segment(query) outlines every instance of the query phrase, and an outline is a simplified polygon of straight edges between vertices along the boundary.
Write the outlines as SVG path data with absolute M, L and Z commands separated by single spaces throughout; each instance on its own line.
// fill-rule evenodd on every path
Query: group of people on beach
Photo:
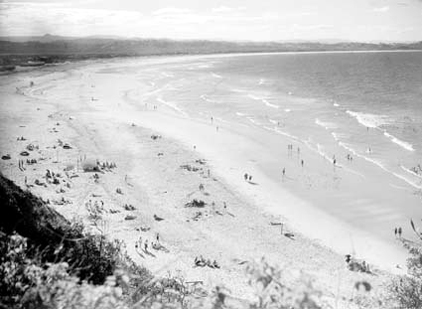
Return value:
M 358 260 L 354 258 L 349 254 L 348 254 L 346 255 L 345 256 L 345 261 L 349 270 L 354 271 L 367 273 L 371 273 L 371 271 L 368 263 L 364 260 Z
M 195 257 L 194 263 L 195 265 L 195 267 L 203 267 L 207 266 L 211 268 L 215 268 L 219 269 L 220 267 L 216 260 L 212 261 L 209 259 L 205 260 L 201 254 L 199 257 Z
M 97 165 L 101 167 L 101 169 L 112 169 L 117 167 L 116 163 L 114 162 L 110 162 L 106 161 L 101 163 L 102 162 L 97 161 Z
M 291 156 L 293 153 L 293 144 L 288 144 L 287 150 L 288 148 L 288 154 Z M 297 147 L 297 155 L 301 154 L 300 153 L 300 147 Z
M 251 175 L 247 173 L 245 173 L 244 176 L 245 181 L 251 182 L 252 180 L 252 175 Z
M 397 239 L 397 235 L 400 239 L 402 236 L 402 228 L 400 227 L 397 228 L 397 226 L 394 230 L 395 236 Z
M 139 248 L 144 251 L 144 253 L 148 254 L 149 252 L 149 243 L 148 239 L 145 239 L 144 243 L 141 235 L 138 240 L 138 241 L 135 242 L 135 248 L 137 249 Z M 164 248 L 160 243 L 160 236 L 158 232 L 156 235 L 156 242 L 152 241 L 151 244 L 151 248 L 157 250 L 164 249 Z
M 18 166 L 21 171 L 25 171 L 26 169 L 24 166 L 24 160 L 19 159 L 18 162 Z

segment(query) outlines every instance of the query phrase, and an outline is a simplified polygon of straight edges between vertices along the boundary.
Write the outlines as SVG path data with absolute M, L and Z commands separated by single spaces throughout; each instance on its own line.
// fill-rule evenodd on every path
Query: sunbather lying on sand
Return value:
M 209 266 L 207 267 L 213 268 L 217 268 L 219 269 L 220 267 L 216 260 L 212 261 L 210 259 L 206 260 L 204 259 L 202 255 L 198 258 L 199 257 L 195 257 L 194 264 L 195 262 L 195 266 L 202 267 Z

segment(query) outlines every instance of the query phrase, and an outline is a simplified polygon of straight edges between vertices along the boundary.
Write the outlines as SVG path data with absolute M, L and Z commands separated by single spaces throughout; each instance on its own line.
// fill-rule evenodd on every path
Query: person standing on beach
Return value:
M 302 158 L 301 162 L 301 166 L 304 167 L 304 160 Z
M 252 180 L 252 175 L 249 175 L 249 182 L 253 181 Z
M 394 231 L 395 235 L 396 239 L 397 237 L 397 232 L 398 234 L 397 226 Z
M 245 172 L 244 177 L 245 181 L 249 180 L 248 179 L 248 174 L 246 173 Z
M 402 236 L 402 228 L 400 227 L 398 229 L 398 233 L 400 239 Z

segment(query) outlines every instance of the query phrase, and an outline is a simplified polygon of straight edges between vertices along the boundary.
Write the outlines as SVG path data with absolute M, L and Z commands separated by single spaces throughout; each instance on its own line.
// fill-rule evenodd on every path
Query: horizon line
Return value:
M 263 43 L 312 43 L 335 44 L 348 43 L 371 44 L 410 44 L 422 42 L 422 38 L 411 41 L 397 41 L 375 40 L 364 41 L 344 39 L 329 38 L 323 39 L 295 39 L 265 40 L 261 41 L 253 40 L 233 40 L 217 38 L 179 38 L 157 37 L 130 37 L 114 35 L 97 34 L 85 36 L 61 35 L 47 33 L 43 35 L 0 35 L 0 38 L 32 38 L 55 37 L 69 39 L 82 39 L 87 38 L 117 40 L 157 40 L 176 41 L 180 42 L 187 41 L 200 41 L 215 42 L 238 43 L 252 43 L 256 44 Z

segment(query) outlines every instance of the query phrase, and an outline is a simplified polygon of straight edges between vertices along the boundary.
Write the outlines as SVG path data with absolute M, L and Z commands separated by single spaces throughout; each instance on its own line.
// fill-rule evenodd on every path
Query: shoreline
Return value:
M 408 254 L 406 250 L 397 250 L 390 244 L 375 238 L 368 233 L 359 230 L 351 225 L 332 216 L 286 189 L 280 189 L 279 185 L 266 175 L 257 167 L 249 168 L 260 186 L 251 186 L 247 183 L 241 183 L 242 170 L 239 164 L 239 154 L 227 162 L 227 154 L 223 159 L 218 157 L 218 148 L 235 153 L 235 149 L 228 146 L 231 144 L 236 145 L 241 141 L 236 135 L 221 144 L 208 145 L 214 133 L 212 129 L 204 135 L 204 131 L 193 119 L 191 126 L 187 125 L 187 129 L 181 133 L 171 127 L 160 125 L 169 123 L 173 126 L 183 127 L 183 123 L 190 120 L 184 119 L 176 122 L 174 117 L 148 115 L 147 117 L 138 120 L 148 127 L 183 142 L 184 146 L 196 145 L 196 151 L 202 153 L 205 158 L 211 158 L 217 173 L 222 178 L 237 192 L 243 196 L 247 196 L 251 204 L 258 205 L 266 212 L 283 220 L 297 232 L 301 233 L 313 241 L 320 243 L 334 250 L 339 254 L 354 253 L 357 257 L 362 258 L 377 266 L 392 272 L 402 273 L 402 270 L 395 268 L 396 263 L 404 267 Z M 201 132 L 202 137 L 205 142 L 201 142 L 201 137 L 193 136 L 188 132 Z M 291 207 L 278 207 L 280 200 Z M 311 223 L 313 218 L 318 218 L 318 223 Z M 131 119 L 129 114 L 121 119 Z M 248 166 L 247 160 L 241 165 Z M 225 130 L 224 125 L 219 130 Z M 225 135 L 232 134 L 225 131 Z M 331 238 L 334 233 L 335 239 Z M 232 172 L 237 169 L 237 173 Z M 350 240 L 345 242 L 345 238 Z

